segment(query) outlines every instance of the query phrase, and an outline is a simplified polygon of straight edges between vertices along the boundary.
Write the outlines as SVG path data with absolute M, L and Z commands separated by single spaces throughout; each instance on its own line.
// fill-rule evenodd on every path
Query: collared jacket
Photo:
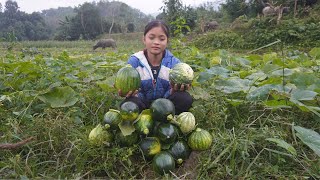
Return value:
M 128 63 L 138 71 L 140 75 L 141 79 L 141 89 L 138 94 L 138 97 L 142 99 L 150 102 L 156 99 L 161 98 L 166 98 L 170 95 L 170 91 L 169 72 L 174 66 L 175 64 L 180 63 L 179 59 L 173 56 L 173 55 L 170 51 L 166 49 L 165 54 L 162 60 L 158 76 L 156 80 L 155 80 L 151 71 L 151 68 L 145 56 L 143 51 L 140 51 L 134 54 L 129 58 Z

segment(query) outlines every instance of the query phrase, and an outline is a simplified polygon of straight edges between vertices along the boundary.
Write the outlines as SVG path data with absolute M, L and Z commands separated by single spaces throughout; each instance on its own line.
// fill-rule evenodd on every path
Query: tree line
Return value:
M 126 33 L 142 31 L 146 23 L 155 17 L 144 14 L 140 10 L 132 8 L 124 3 L 116 1 L 100 0 L 99 2 L 85 3 L 81 4 L 74 8 L 68 7 L 44 10 L 41 12 L 35 12 L 30 14 L 20 11 L 17 2 L 11 0 L 7 0 L 4 6 L 0 5 L 0 38 L 6 40 L 14 37 L 18 40 L 46 40 L 50 39 L 61 40 L 65 40 L 94 39 L 103 34 L 120 33 Z M 224 23 L 230 23 L 239 17 L 244 16 L 248 18 L 255 18 L 259 15 L 267 2 L 289 6 L 291 9 L 296 8 L 297 5 L 303 7 L 310 1 L 318 2 L 315 0 L 276 0 L 272 1 L 266 0 L 222 0 L 219 4 L 209 1 L 196 7 L 187 6 L 183 4 L 181 0 L 163 0 L 164 7 L 161 7 L 162 12 L 155 18 L 161 19 L 167 22 L 173 35 L 184 33 L 191 31 L 201 31 L 206 23 L 214 20 Z

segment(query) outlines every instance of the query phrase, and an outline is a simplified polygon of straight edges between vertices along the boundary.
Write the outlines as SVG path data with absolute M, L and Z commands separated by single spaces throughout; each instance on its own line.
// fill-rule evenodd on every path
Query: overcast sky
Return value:
M 85 2 L 94 2 L 94 1 L 98 2 L 101 0 L 13 0 L 16 1 L 20 9 L 18 9 L 27 13 L 31 13 L 35 11 L 39 11 L 46 9 L 61 7 L 67 7 L 69 6 L 74 7 L 84 3 Z M 163 0 L 117 0 L 123 2 L 132 7 L 138 9 L 144 13 L 149 14 L 159 12 L 159 10 L 164 4 L 163 5 Z M 216 0 L 181 0 L 181 2 L 185 5 L 197 6 L 198 5 L 208 1 L 213 2 Z M 0 2 L 4 7 L 6 0 L 0 0 Z

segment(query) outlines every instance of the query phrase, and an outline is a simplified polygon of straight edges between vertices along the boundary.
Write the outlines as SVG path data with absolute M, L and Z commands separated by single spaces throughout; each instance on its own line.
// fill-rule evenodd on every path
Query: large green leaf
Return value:
M 274 89 L 276 86 L 277 85 L 268 84 L 263 86 L 262 86 L 250 91 L 247 95 L 247 97 L 246 95 L 247 100 L 251 101 L 262 100 L 262 101 L 267 100 L 270 90 Z
M 294 126 L 294 128 L 297 132 L 296 134 L 299 139 L 305 144 L 308 146 L 320 157 L 320 136 L 317 132 L 313 131 L 313 130 L 298 126 Z
M 229 78 L 231 79 L 223 80 L 217 80 L 214 86 L 214 88 L 215 88 L 221 91 L 226 93 L 230 93 L 241 92 L 241 91 L 246 92 L 249 90 L 252 85 L 252 81 L 251 81 L 247 79 L 233 78 Z
M 195 99 L 199 99 L 208 100 L 210 97 L 210 95 L 206 90 L 201 88 L 202 87 L 195 87 L 193 86 L 189 92 L 192 96 Z
M 296 150 L 292 145 L 281 139 L 273 138 L 268 138 L 265 140 L 271 141 L 269 142 L 274 142 L 278 145 L 277 146 L 281 147 L 285 149 L 293 155 L 296 156 L 297 154 Z
M 62 107 L 66 107 L 73 106 L 79 99 L 76 94 L 74 90 L 71 87 L 67 86 L 65 87 L 54 87 L 47 92 L 42 94 L 38 96 L 39 99 L 44 102 L 50 104 L 51 107 L 53 108 Z
M 291 95 L 291 98 L 293 98 L 300 101 L 306 100 L 306 101 L 310 100 L 314 100 L 318 93 L 314 92 L 315 91 L 304 90 L 296 89 L 295 91 L 294 89 Z
M 135 128 L 133 124 L 131 123 L 133 122 L 126 121 L 122 121 L 122 122 L 118 124 L 118 126 L 121 131 L 123 135 L 123 136 L 127 136 L 132 134 L 135 130 Z
M 285 69 L 277 70 L 272 72 L 271 75 L 276 76 L 289 76 L 293 74 L 294 72 L 294 70 L 286 68 Z
M 260 81 L 264 80 L 268 77 L 264 72 L 260 71 L 253 73 L 250 75 L 244 78 L 255 81 Z
M 206 71 L 200 73 L 198 79 L 196 80 L 200 83 L 206 82 L 208 80 L 216 76 L 227 77 L 229 76 L 229 70 L 219 66 L 215 66 L 211 67 L 212 68 L 206 70 Z
M 306 73 L 296 72 L 298 73 L 294 73 L 291 77 L 290 75 L 290 81 L 298 87 L 296 88 L 303 89 L 307 89 L 308 87 L 308 90 L 314 90 L 310 88 L 311 86 L 315 88 L 317 87 L 320 88 L 320 79 L 313 73 Z

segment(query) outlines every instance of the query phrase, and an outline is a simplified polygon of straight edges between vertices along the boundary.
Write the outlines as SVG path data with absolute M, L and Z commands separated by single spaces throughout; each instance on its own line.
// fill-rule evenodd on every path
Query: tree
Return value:
M 131 22 L 127 24 L 127 31 L 130 32 L 134 32 L 135 31 L 135 27 L 134 23 Z
M 3 13 L 0 13 L 0 37 L 5 39 L 11 34 L 15 36 L 15 39 L 20 40 L 39 40 L 48 39 L 49 37 L 49 30 L 46 25 L 43 18 L 37 13 L 28 14 L 24 12 L 18 11 L 19 7 L 17 3 L 10 0 L 8 0 L 5 4 L 5 8 Z
M 229 17 L 228 20 L 232 22 L 234 20 L 238 17 L 242 15 L 243 15 L 247 14 L 248 10 L 248 6 L 249 7 L 245 0 L 225 0 L 227 1 L 223 4 L 222 5 L 222 10 L 226 12 Z
M 7 0 L 9 1 L 6 1 L 5 6 L 5 10 L 4 12 L 10 15 L 13 15 L 17 13 L 19 8 L 18 4 L 17 3 L 17 2 L 11 0 Z
M 191 30 L 189 27 L 194 28 L 196 24 L 195 22 L 197 18 L 196 14 L 192 8 L 184 6 L 180 0 L 166 0 L 162 1 L 164 2 L 165 6 L 162 7 L 163 12 L 159 15 L 158 14 L 157 19 L 161 19 L 165 21 L 169 24 L 170 31 L 173 32 L 181 32 L 185 34 Z M 178 33 L 173 33 L 176 34 L 180 34 Z
M 100 30 L 100 15 L 98 10 L 97 7 L 90 3 L 85 3 L 75 10 L 77 13 L 77 15 L 75 17 L 76 24 L 80 25 L 81 33 L 80 33 L 84 39 L 93 39 L 98 35 L 102 33 Z

